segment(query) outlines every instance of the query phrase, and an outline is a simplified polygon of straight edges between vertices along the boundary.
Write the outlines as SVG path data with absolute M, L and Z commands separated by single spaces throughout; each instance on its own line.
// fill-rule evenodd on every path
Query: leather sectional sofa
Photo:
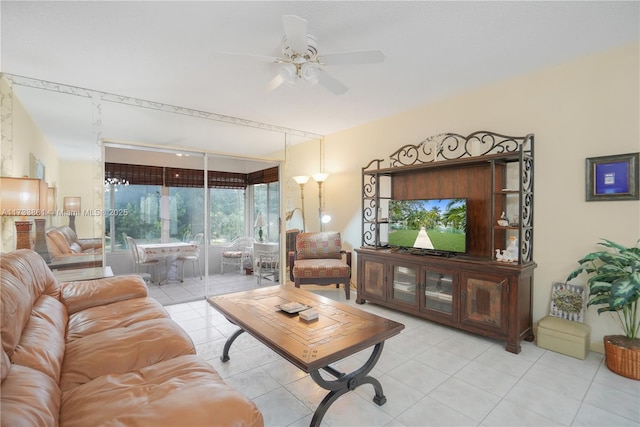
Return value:
M 49 255 L 55 258 L 68 255 L 87 254 L 101 253 L 102 247 L 102 239 L 97 238 L 91 239 L 79 239 L 76 233 L 68 226 L 59 226 L 47 230 L 46 234 L 46 238 Z
M 26 248 L 0 256 L 0 310 L 2 351 L 1 360 L 0 410 L 2 426 L 52 426 L 73 427 L 102 426 L 263 426 L 262 415 L 252 401 L 224 383 L 212 366 L 197 356 L 191 339 L 168 315 L 165 309 L 156 301 L 148 297 L 146 286 L 139 276 L 121 276 L 91 281 L 58 283 L 40 256 Z

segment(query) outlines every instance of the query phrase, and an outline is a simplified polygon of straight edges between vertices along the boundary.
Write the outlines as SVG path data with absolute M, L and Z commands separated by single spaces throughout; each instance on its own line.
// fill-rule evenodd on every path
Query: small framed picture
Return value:
M 639 195 L 639 178 L 638 174 L 639 164 L 639 153 L 630 153 L 625 154 L 586 158 L 586 201 L 640 200 Z
M 44 180 L 45 178 L 45 165 L 40 159 L 36 158 L 34 154 L 30 152 L 30 177 L 39 179 Z

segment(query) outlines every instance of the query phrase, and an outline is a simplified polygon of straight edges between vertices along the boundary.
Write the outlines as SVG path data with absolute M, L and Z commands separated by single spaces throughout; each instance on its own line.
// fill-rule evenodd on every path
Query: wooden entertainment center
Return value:
M 374 160 L 362 169 L 362 247 L 357 250 L 357 303 L 362 304 L 369 301 L 480 335 L 506 342 L 506 351 L 520 353 L 522 340 L 533 341 L 532 313 L 533 272 L 536 266 L 533 260 L 533 135 L 514 137 L 479 130 L 467 136 L 448 133 L 433 136 L 416 145 L 406 145 L 390 155 L 387 167 L 385 160 Z M 391 224 L 389 220 L 389 204 L 391 200 L 466 198 L 466 253 L 438 256 L 388 245 Z M 511 262 L 499 261 L 499 254 L 506 248 L 510 238 L 518 241 L 518 259 Z M 497 222 L 504 211 L 508 224 Z

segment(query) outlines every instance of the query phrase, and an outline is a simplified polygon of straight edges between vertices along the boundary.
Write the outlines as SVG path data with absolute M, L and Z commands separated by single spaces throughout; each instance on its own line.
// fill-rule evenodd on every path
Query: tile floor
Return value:
M 166 305 L 192 301 L 196 299 L 202 299 L 207 293 L 205 289 L 205 280 L 198 277 L 185 277 L 184 282 L 173 280 L 160 286 L 154 283 L 149 285 L 149 292 L 152 297 L 158 300 L 161 304 Z M 243 274 L 233 273 L 227 273 L 223 275 L 217 274 L 208 276 L 209 288 L 209 295 L 214 295 L 251 289 L 257 287 L 257 278 L 254 276 L 247 276 Z
M 640 383 L 611 373 L 604 364 L 602 354 L 591 352 L 584 361 L 539 348 L 532 343 L 524 342 L 522 352 L 518 355 L 506 352 L 502 343 L 476 336 L 372 304 L 356 305 L 353 291 L 351 305 L 403 323 L 405 327 L 401 334 L 387 341 L 381 357 L 372 374 L 382 383 L 388 402 L 381 407 L 372 402 L 373 388 L 365 385 L 341 397 L 327 410 L 322 426 L 640 426 Z M 223 363 L 219 360 L 226 338 L 237 329 L 199 297 L 196 301 L 166 306 L 171 315 L 191 336 L 199 353 L 215 367 L 227 383 L 235 387 L 253 400 L 262 412 L 267 426 L 308 426 L 315 409 L 326 393 L 315 384 L 310 377 L 245 333 L 231 347 L 230 362 Z M 255 278 L 224 274 L 216 290 L 232 290 L 234 278 L 239 290 L 256 286 Z M 361 352 L 338 363 L 336 367 L 347 373 L 361 365 L 370 353 Z M 308 286 L 306 289 L 344 302 L 344 292 L 335 288 Z

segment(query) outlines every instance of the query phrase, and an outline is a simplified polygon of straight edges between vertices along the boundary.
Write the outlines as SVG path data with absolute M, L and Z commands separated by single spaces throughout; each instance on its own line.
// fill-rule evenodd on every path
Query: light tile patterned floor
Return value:
M 611 373 L 604 364 L 602 354 L 591 352 L 584 361 L 542 349 L 526 341 L 519 356 L 506 352 L 502 343 L 463 332 L 372 304 L 357 305 L 352 291 L 351 305 L 406 324 L 403 332 L 387 342 L 373 375 L 381 381 L 388 400 L 382 407 L 372 402 L 373 389 L 367 384 L 340 398 L 330 407 L 323 420 L 323 426 L 640 426 L 640 383 Z M 166 306 L 171 315 L 191 336 L 199 353 L 215 367 L 224 379 L 253 400 L 263 413 L 266 426 L 308 426 L 314 411 L 326 393 L 313 382 L 310 377 L 245 333 L 232 345 L 230 362 L 222 363 L 219 359 L 225 339 L 237 329 L 202 299 L 190 302 Z M 255 278 L 228 274 L 215 278 L 218 291 L 228 291 L 241 290 L 257 286 Z M 361 352 L 338 363 L 337 367 L 348 372 L 363 363 L 370 353 Z M 344 291 L 329 287 L 308 286 L 307 289 L 344 302 Z M 167 287 L 166 294 L 180 294 Z

